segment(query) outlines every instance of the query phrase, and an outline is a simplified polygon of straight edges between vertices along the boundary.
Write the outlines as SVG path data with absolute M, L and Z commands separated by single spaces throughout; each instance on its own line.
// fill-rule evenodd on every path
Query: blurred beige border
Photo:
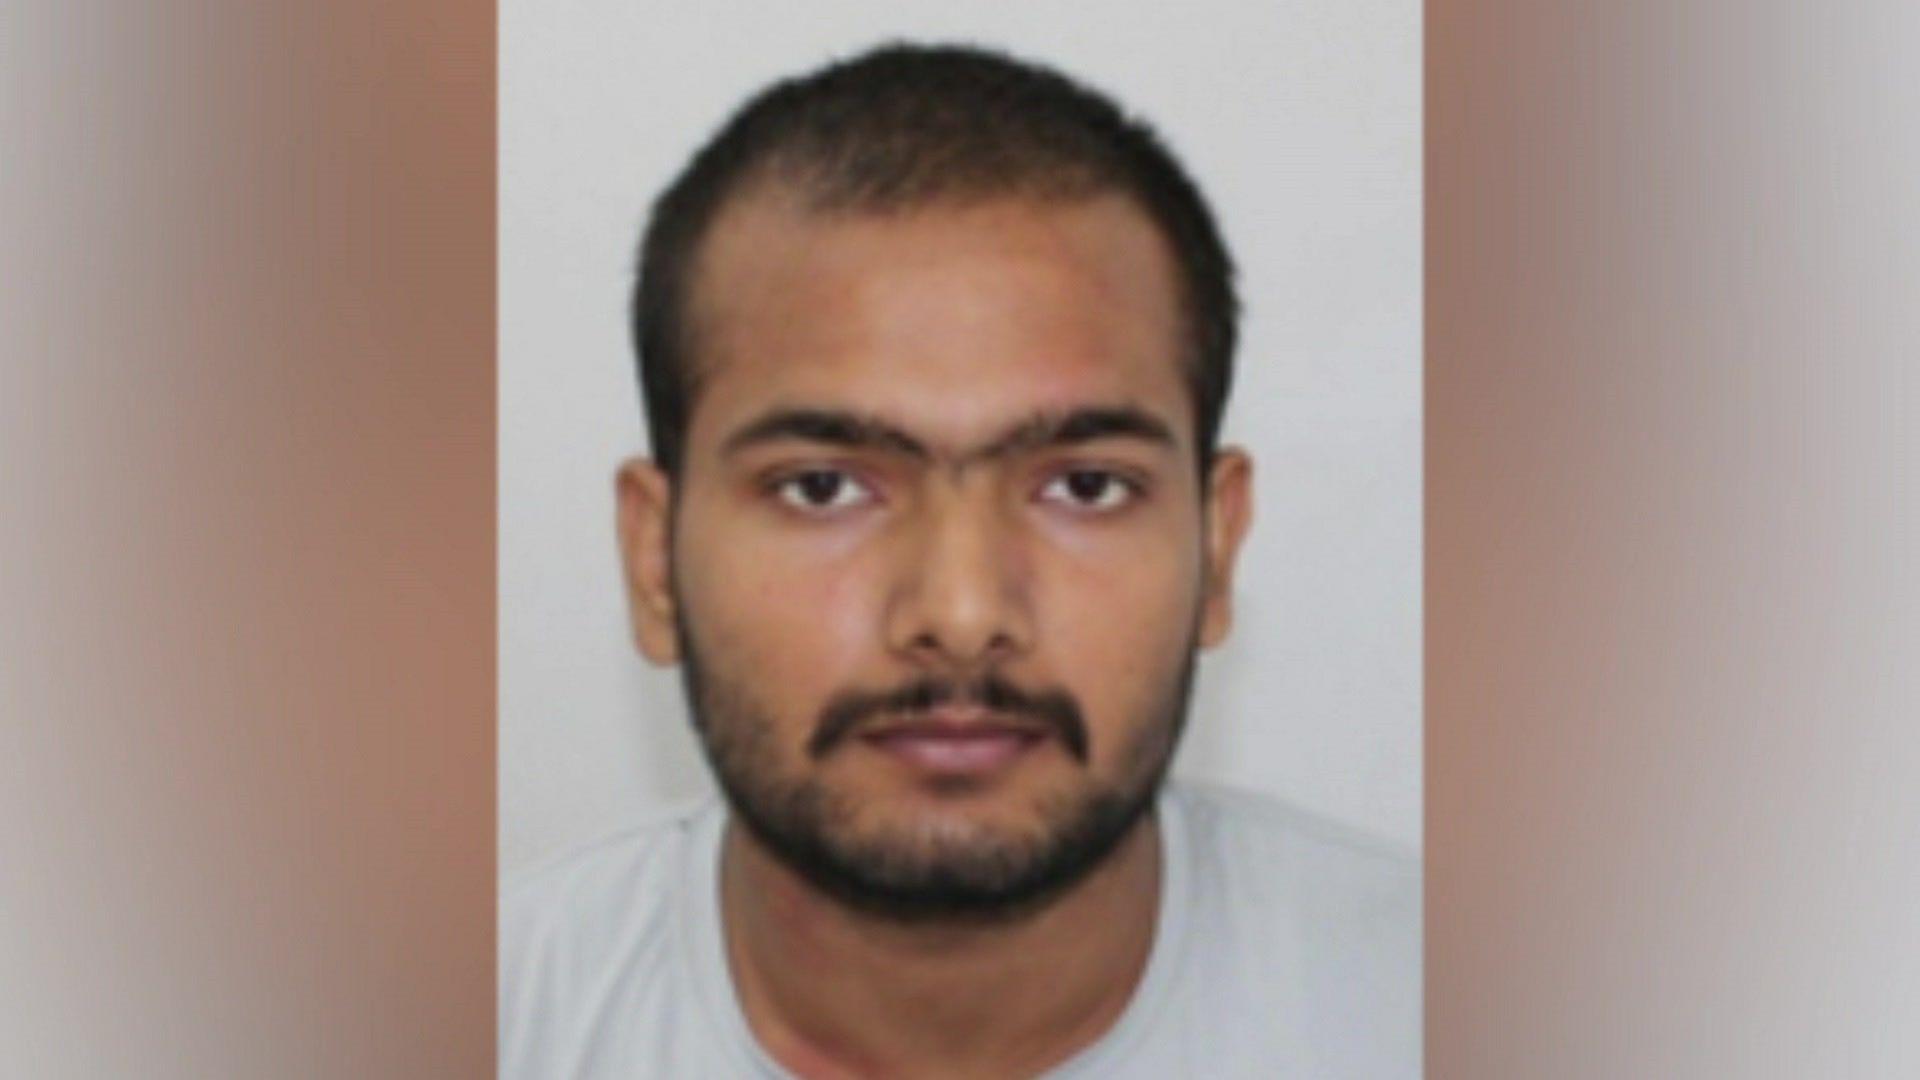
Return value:
M 1916 634 L 1914 371 L 1920 355 L 1920 127 L 1911 65 L 1920 12 L 1912 3 L 1434 3 L 1427 8 L 1427 1000 L 1429 1073 L 1436 1078 L 1920 1077 L 1920 634 Z
M 474 1077 L 493 1070 L 494 427 L 494 12 L 487 2 L 53 4 L 8 2 L 0 24 L 0 524 L 0 1075 L 12 1077 Z

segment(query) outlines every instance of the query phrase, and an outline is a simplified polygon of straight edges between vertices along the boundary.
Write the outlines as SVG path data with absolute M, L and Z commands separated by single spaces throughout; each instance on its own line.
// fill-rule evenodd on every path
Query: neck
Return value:
M 1039 1073 L 1095 1041 L 1117 1021 L 1142 973 L 1152 946 L 1162 868 L 1157 818 L 1149 814 L 1136 826 L 1104 862 L 1069 890 L 1019 920 L 991 923 L 906 925 L 854 911 L 812 887 L 734 823 L 728 827 L 722 858 L 722 909 L 728 957 L 746 1020 L 763 1047 L 788 1070 L 807 1078 L 915 1075 L 1004 1077 Z

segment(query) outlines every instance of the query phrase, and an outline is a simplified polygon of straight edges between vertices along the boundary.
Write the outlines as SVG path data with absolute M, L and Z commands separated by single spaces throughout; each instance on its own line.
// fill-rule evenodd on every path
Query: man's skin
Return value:
M 1215 645 L 1229 630 L 1231 570 L 1250 516 L 1251 463 L 1240 450 L 1221 450 L 1201 487 L 1173 259 L 1148 217 L 1118 195 L 1039 203 L 1015 197 L 878 214 L 809 212 L 784 190 L 764 187 L 734 200 L 704 242 L 691 293 L 699 385 L 678 480 L 639 459 L 619 472 L 621 534 L 637 644 L 656 663 L 682 660 L 681 624 L 716 682 L 741 687 L 771 722 L 769 768 L 819 782 L 853 808 L 848 835 L 923 855 L 945 849 L 992 850 L 1043 834 L 1049 806 L 1144 782 L 1172 751 L 1165 705 L 1195 645 Z M 1033 1075 L 1095 1041 L 1122 1013 L 1150 953 L 1161 870 L 1158 828 L 1149 815 L 1094 872 L 1038 910 L 988 924 L 900 922 L 852 909 L 816 889 L 734 823 L 723 846 L 721 892 L 731 970 L 750 1028 L 775 1060 L 803 1077 Z M 1088 737 L 1084 761 L 1050 737 L 982 762 L 948 757 L 937 739 L 901 753 L 857 737 L 822 757 L 806 752 L 823 704 L 846 689 L 889 689 L 928 675 L 964 680 L 991 672 L 1026 688 L 1062 687 L 1082 706 Z M 1058 420 L 1095 410 L 1127 412 L 1153 427 L 1061 441 Z M 859 419 L 869 437 L 851 441 L 765 420 L 795 410 Z M 961 726 L 983 718 L 961 708 L 938 718 Z

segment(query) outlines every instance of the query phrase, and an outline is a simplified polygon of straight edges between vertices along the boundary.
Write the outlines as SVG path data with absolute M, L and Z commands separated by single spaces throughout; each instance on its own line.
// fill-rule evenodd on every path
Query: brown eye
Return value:
M 1101 469 L 1074 469 L 1062 473 L 1050 480 L 1039 495 L 1044 500 L 1064 504 L 1079 510 L 1107 511 L 1117 509 L 1131 502 L 1139 493 L 1138 485 L 1115 472 Z
M 839 469 L 815 468 L 793 473 L 775 482 L 772 489 L 780 500 L 798 509 L 815 512 L 846 509 L 872 501 L 873 493 L 851 475 Z

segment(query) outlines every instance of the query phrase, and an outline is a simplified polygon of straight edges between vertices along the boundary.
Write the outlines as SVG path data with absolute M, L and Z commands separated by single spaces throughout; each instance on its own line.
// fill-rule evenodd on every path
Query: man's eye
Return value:
M 1100 511 L 1114 510 L 1134 500 L 1140 493 L 1138 484 L 1114 472 L 1097 469 L 1075 469 L 1057 475 L 1044 486 L 1039 496 L 1046 501 L 1066 504 L 1076 509 Z
M 781 478 L 772 485 L 774 493 L 782 502 L 799 509 L 811 511 L 841 510 L 871 502 L 874 494 L 848 473 L 833 469 L 807 469 Z

